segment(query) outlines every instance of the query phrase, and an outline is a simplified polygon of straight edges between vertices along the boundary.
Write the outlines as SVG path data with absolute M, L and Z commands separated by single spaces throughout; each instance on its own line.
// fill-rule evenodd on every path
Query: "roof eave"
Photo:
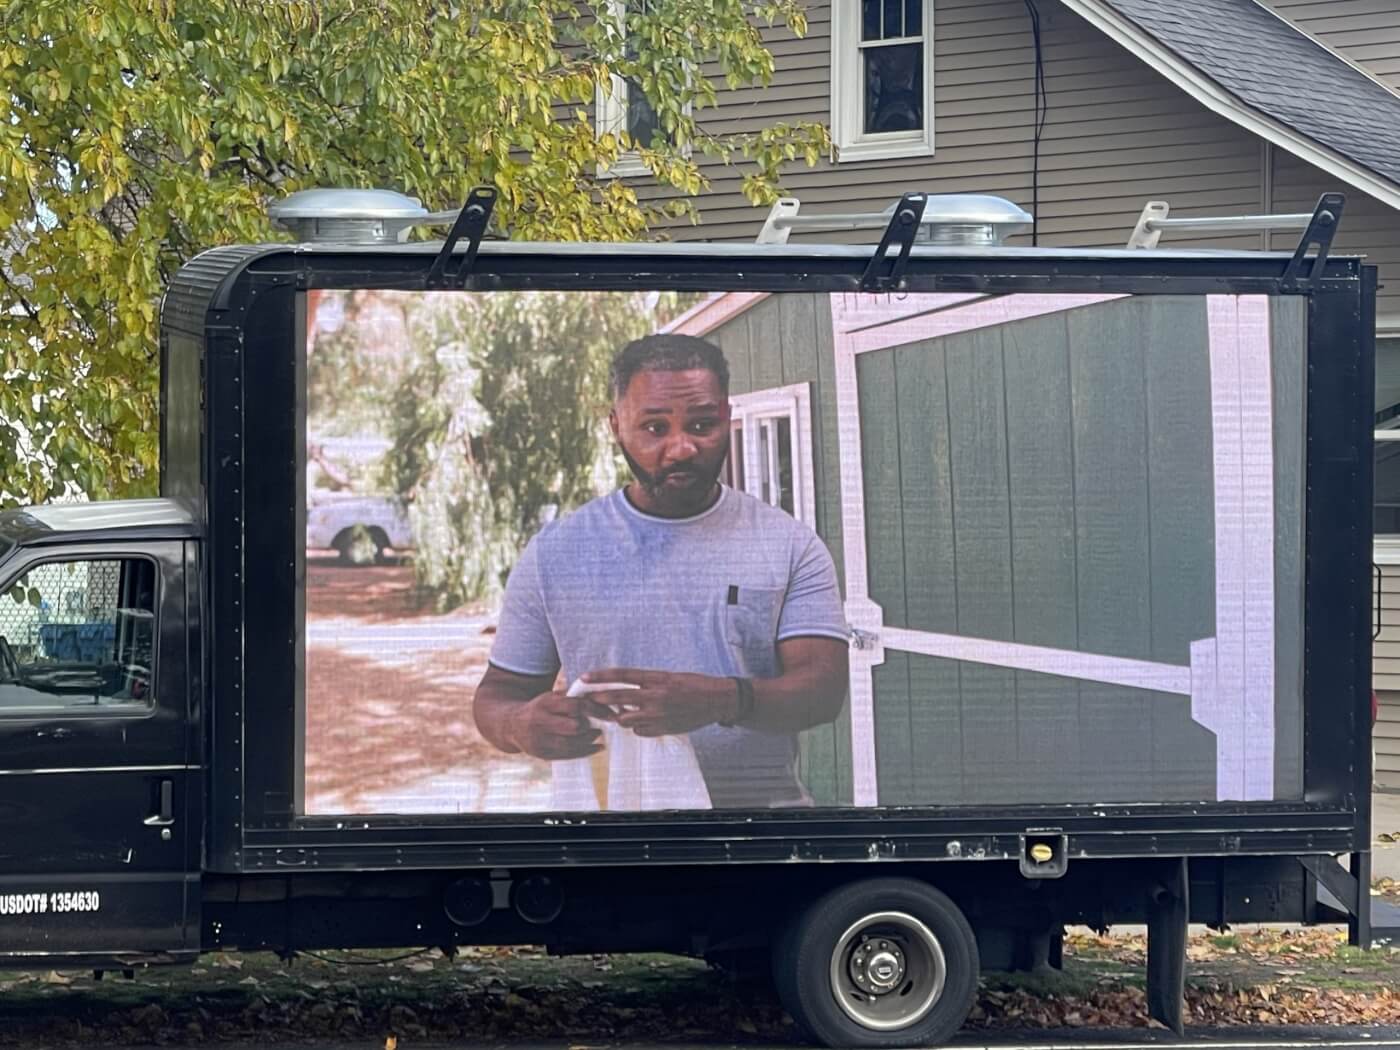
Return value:
M 1063 0 L 1065 5 L 1111 39 L 1128 50 L 1212 111 L 1395 209 L 1400 210 L 1400 187 L 1335 150 L 1326 147 L 1271 118 L 1245 103 L 1132 21 L 1098 0 Z

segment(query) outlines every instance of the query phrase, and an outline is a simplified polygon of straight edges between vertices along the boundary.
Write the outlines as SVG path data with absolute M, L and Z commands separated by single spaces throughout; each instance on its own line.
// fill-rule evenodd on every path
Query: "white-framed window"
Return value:
M 832 10 L 832 94 L 832 133 L 840 162 L 932 155 L 934 151 L 933 124 L 933 26 L 934 0 L 834 0 Z
M 724 483 L 784 510 L 809 526 L 815 527 L 815 486 L 812 447 L 810 384 L 803 383 L 731 396 L 731 446 L 722 477 Z
M 654 137 L 666 135 L 656 111 L 638 84 L 613 72 L 610 77 L 611 90 L 606 92 L 601 84 L 595 90 L 595 129 L 599 137 L 605 134 L 626 135 L 634 142 L 650 144 Z M 635 176 L 651 174 L 635 151 L 621 152 L 613 164 L 599 171 L 602 176 Z M 626 16 L 632 11 L 646 12 L 646 0 L 606 0 L 612 12 L 625 33 Z M 631 57 L 630 47 L 624 38 L 624 51 Z M 684 152 L 689 155 L 688 147 Z

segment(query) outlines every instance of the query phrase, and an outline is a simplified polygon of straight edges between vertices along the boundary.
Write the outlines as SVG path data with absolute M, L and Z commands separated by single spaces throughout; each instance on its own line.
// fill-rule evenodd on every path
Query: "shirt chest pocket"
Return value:
M 745 650 L 771 651 L 776 644 L 776 637 L 783 596 L 782 588 L 772 588 L 739 586 L 730 590 L 725 607 L 726 638 L 732 646 Z

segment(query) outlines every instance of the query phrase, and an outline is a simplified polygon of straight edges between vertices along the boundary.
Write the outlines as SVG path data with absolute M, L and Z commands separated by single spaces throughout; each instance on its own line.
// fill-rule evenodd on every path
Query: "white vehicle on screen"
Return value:
M 402 506 L 393 497 L 348 493 L 323 492 L 312 495 L 307 509 L 306 544 L 308 549 L 335 549 L 345 564 L 368 565 L 382 561 L 390 551 L 400 553 L 414 549 L 415 543 L 411 527 Z

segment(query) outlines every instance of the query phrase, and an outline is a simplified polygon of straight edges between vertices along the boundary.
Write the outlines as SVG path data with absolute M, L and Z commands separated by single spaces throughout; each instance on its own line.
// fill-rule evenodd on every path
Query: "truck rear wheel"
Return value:
M 867 879 L 829 892 L 795 917 L 774 946 L 774 976 L 781 1000 L 795 1020 L 814 1040 L 827 1046 L 885 1048 L 934 1045 L 950 1039 L 964 1024 L 975 998 L 980 970 L 975 936 L 963 914 L 947 896 L 927 884 L 909 879 Z

